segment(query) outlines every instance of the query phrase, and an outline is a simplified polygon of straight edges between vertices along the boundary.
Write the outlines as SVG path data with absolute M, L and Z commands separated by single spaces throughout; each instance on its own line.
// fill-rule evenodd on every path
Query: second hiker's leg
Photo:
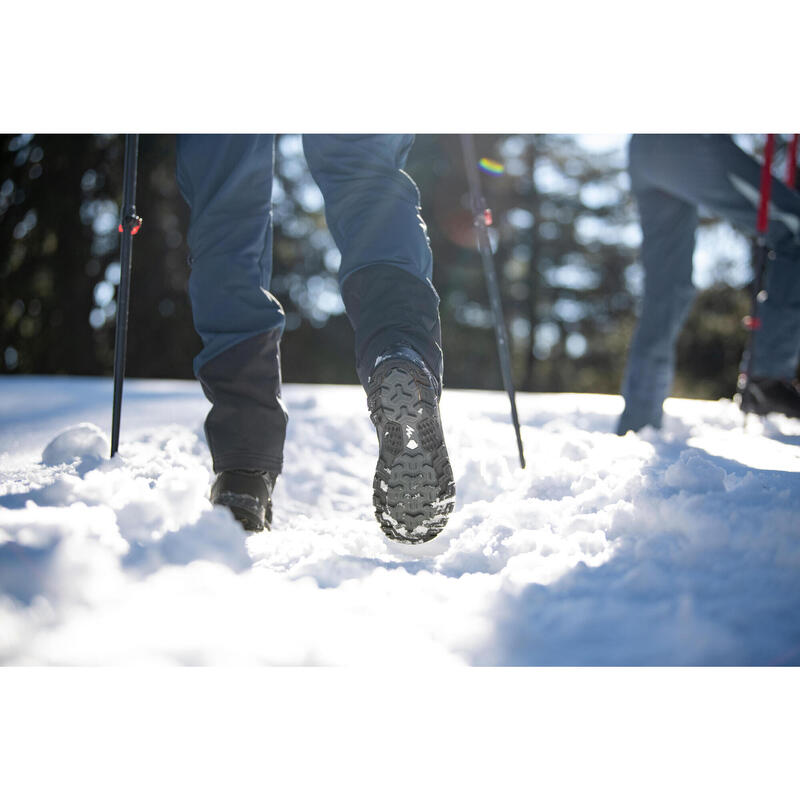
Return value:
M 663 401 L 670 393 L 674 376 L 676 343 L 695 293 L 692 281 L 693 254 L 698 213 L 694 206 L 664 191 L 650 186 L 645 177 L 649 154 L 639 151 L 638 140 L 635 136 L 630 145 L 630 174 L 639 212 L 643 238 L 641 254 L 645 275 L 645 288 L 638 321 L 630 349 L 622 391 L 626 406 L 617 428 L 620 434 L 649 425 L 661 426 Z
M 713 213 L 725 218 L 750 235 L 754 236 L 760 195 L 761 165 L 736 145 L 729 135 L 691 135 L 635 136 L 639 147 L 647 152 L 647 180 L 690 204 L 703 206 Z M 763 327 L 753 335 L 754 374 L 780 378 L 794 378 L 800 355 L 800 195 L 773 176 L 771 184 L 770 215 L 767 242 L 773 254 L 768 262 L 765 286 L 767 298 L 760 312 Z

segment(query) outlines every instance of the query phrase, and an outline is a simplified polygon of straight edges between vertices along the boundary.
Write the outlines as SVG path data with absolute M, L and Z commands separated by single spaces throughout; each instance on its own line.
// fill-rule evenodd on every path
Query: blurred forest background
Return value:
M 493 240 L 518 390 L 618 393 L 641 291 L 642 271 L 638 262 L 639 228 L 625 167 L 625 138 L 540 134 L 476 135 L 478 154 L 501 163 L 503 173 L 482 175 L 484 193 L 494 216 Z M 112 371 L 116 288 L 119 280 L 119 218 L 122 189 L 122 135 L 5 135 L 0 135 L 0 373 L 110 375 Z M 306 168 L 299 135 L 285 134 L 277 138 L 274 190 L 274 259 L 272 291 L 283 304 L 288 324 L 282 346 L 283 378 L 289 382 L 355 383 L 353 336 L 338 293 L 339 254 L 325 225 L 322 198 Z M 174 135 L 141 136 L 137 208 L 145 223 L 134 240 L 127 376 L 189 379 L 200 341 L 193 328 L 187 293 L 188 269 L 185 239 L 188 211 L 176 185 Z M 480 259 L 476 250 L 459 137 L 455 135 L 418 135 L 406 169 L 419 185 L 434 256 L 434 282 L 441 298 L 446 385 L 455 388 L 501 388 L 494 336 Z M 733 394 L 744 337 L 740 319 L 748 310 L 750 242 L 724 223 L 704 217 L 698 239 L 696 278 L 700 291 L 680 341 L 675 395 L 713 399 Z M 756 155 L 762 136 L 737 136 L 737 142 Z

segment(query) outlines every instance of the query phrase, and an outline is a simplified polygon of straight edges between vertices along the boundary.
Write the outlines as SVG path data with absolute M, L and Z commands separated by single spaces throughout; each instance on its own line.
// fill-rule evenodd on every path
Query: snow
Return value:
M 283 473 L 276 488 L 273 530 L 246 537 L 226 509 L 212 507 L 207 499 L 212 470 L 201 427 L 208 405 L 195 382 L 138 380 L 126 381 L 120 452 L 108 459 L 112 383 L 104 378 L 0 377 L 0 664 L 338 664 L 388 667 L 411 680 L 419 670 L 452 665 L 601 665 L 800 664 L 800 422 L 776 415 L 744 424 L 732 401 L 667 400 L 665 428 L 617 437 L 613 432 L 622 402 L 618 396 L 517 394 L 528 468 L 520 470 L 505 396 L 498 392 L 444 390 L 442 414 L 457 486 L 457 506 L 444 533 L 428 544 L 411 546 L 385 540 L 373 516 L 370 496 L 377 446 L 361 387 L 286 385 L 283 396 L 291 414 Z
M 49 466 L 56 466 L 63 463 L 73 463 L 77 462 L 81 464 L 99 465 L 110 452 L 110 447 L 108 439 L 98 426 L 88 423 L 80 423 L 69 428 L 57 436 L 46 447 L 42 455 L 42 464 Z

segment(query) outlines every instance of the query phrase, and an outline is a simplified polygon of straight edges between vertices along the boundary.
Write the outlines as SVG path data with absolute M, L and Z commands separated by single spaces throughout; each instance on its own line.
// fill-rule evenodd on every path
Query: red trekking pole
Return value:
M 787 163 L 787 175 L 786 182 L 789 187 L 793 189 L 796 187 L 797 161 L 798 145 L 798 138 L 800 138 L 800 134 L 793 134 L 792 139 L 789 145 Z
M 769 217 L 769 203 L 771 191 L 771 170 L 774 151 L 774 134 L 767 134 L 760 184 L 760 199 L 758 208 L 756 229 L 757 233 L 754 267 L 754 276 L 750 315 L 746 316 L 743 321 L 745 327 L 748 331 L 744 373 L 739 376 L 738 383 L 742 410 L 746 412 L 745 403 L 749 393 L 751 379 L 754 373 L 754 333 L 761 328 L 762 323 L 759 313 L 759 308 L 766 298 L 766 294 L 763 290 L 764 277 L 769 252 L 766 239 Z

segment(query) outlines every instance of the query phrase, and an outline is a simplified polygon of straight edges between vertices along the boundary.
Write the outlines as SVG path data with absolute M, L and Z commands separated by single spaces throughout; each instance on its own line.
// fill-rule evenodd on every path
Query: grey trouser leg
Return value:
M 630 429 L 637 430 L 646 425 L 661 426 L 662 406 L 671 389 L 675 367 L 675 345 L 695 293 L 692 281 L 692 260 L 697 222 L 697 208 L 655 188 L 636 192 L 643 235 L 642 256 L 645 272 L 644 294 L 639 321 L 632 340 L 622 391 L 625 402 L 625 409 L 619 423 L 619 433 Z
M 281 472 L 287 414 L 280 398 L 279 343 L 284 324 L 284 314 L 276 298 L 268 292 L 271 274 L 271 195 L 273 168 L 274 135 L 179 135 L 177 142 L 177 170 L 179 186 L 191 210 L 188 238 L 192 266 L 189 287 L 195 327 L 204 344 L 194 363 L 195 372 L 212 406 L 204 425 L 215 472 L 231 468 Z
M 420 215 L 419 191 L 411 178 L 402 170 L 414 139 L 413 135 L 304 135 L 303 146 L 309 168 L 324 197 L 327 224 L 342 255 L 339 283 L 347 313 L 355 332 L 356 368 L 360 381 L 365 387 L 377 357 L 389 346 L 401 343 L 409 344 L 423 357 L 441 384 L 442 366 L 441 336 L 438 310 L 439 298 L 432 285 L 432 256 L 425 225 Z
M 661 405 L 672 387 L 675 343 L 693 297 L 691 277 L 697 207 L 701 205 L 750 233 L 754 233 L 760 181 L 760 165 L 725 135 L 635 135 L 629 143 L 629 164 L 632 186 L 639 208 L 643 233 L 642 260 L 645 272 L 645 294 L 640 319 L 633 339 L 623 387 L 626 404 L 618 432 L 661 423 Z M 793 377 L 800 351 L 800 196 L 773 178 L 770 224 L 767 239 L 775 257 L 770 260 L 766 286 L 768 297 L 762 308 L 762 328 L 754 338 L 754 358 L 758 374 L 774 377 Z

